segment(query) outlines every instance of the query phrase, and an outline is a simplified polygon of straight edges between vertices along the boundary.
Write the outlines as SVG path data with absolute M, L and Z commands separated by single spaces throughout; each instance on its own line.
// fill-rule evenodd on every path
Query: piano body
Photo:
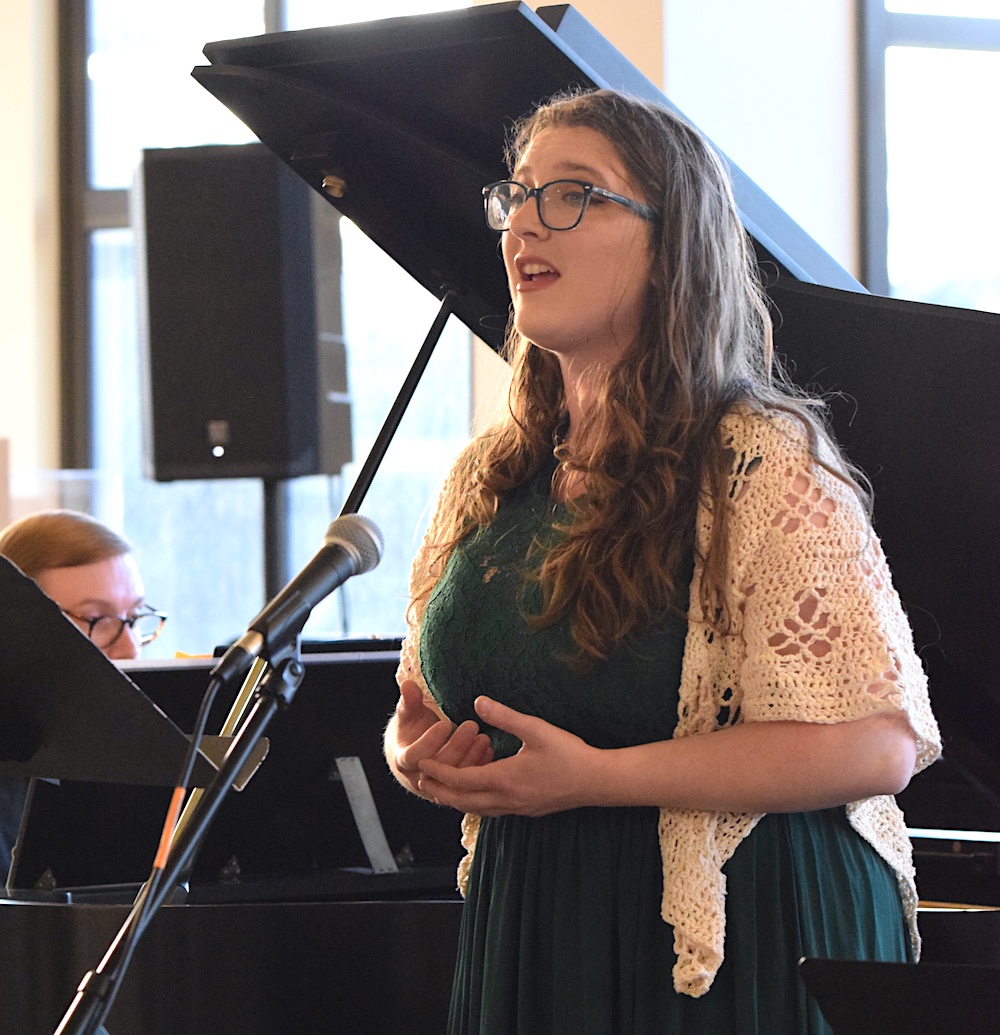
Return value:
M 736 201 L 768 278 L 779 347 L 799 383 L 832 394 L 835 433 L 876 490 L 875 520 L 930 678 L 933 703 L 945 737 L 947 758 L 916 779 L 901 799 L 912 827 L 953 833 L 916 839 L 919 886 L 923 899 L 1000 906 L 1000 844 L 972 836 L 1000 832 L 1000 659 L 995 648 L 1000 604 L 997 540 L 991 533 L 1000 505 L 1000 421 L 994 392 L 1000 381 L 1000 316 L 871 296 L 734 166 Z M 252 128 L 266 145 L 367 234 L 493 348 L 500 345 L 509 302 L 494 237 L 482 220 L 480 187 L 503 174 L 504 128 L 541 99 L 569 86 L 610 86 L 663 102 L 664 96 L 567 4 L 531 10 L 516 2 L 467 10 L 209 44 L 195 77 Z M 166 906 L 153 922 L 106 1024 L 111 1035 L 371 1031 L 441 1032 L 459 904 L 454 900 L 358 893 L 334 900 L 295 896 L 274 887 L 240 902 L 209 901 Z M 81 975 L 94 966 L 125 911 L 121 904 L 18 902 L 0 907 L 0 944 L 8 956 L 0 989 L 0 1016 L 19 1017 L 18 1035 L 51 1031 L 37 1013 L 58 1019 Z M 923 925 L 928 960 L 1000 963 L 994 913 L 964 911 L 929 915 Z M 413 184 L 423 184 L 421 212 L 405 204 Z

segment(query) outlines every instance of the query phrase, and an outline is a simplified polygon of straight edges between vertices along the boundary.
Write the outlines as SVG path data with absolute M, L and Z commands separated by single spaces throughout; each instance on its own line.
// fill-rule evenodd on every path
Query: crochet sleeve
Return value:
M 736 465 L 733 486 L 735 560 L 729 590 L 738 605 L 738 621 L 745 650 L 739 686 L 743 721 L 800 720 L 830 723 L 855 719 L 894 707 L 905 711 L 917 737 L 917 772 L 940 754 L 939 734 L 930 709 L 925 672 L 915 652 L 911 630 L 892 582 L 885 556 L 854 489 L 810 456 L 804 432 L 789 417 L 756 417 L 738 422 L 730 442 Z
M 724 443 L 732 457 L 726 591 L 731 629 L 721 636 L 703 620 L 700 589 L 701 563 L 696 564 L 681 686 L 681 704 L 675 736 L 700 734 L 742 721 L 848 721 L 888 709 L 904 709 L 917 740 L 916 772 L 940 755 L 940 736 L 930 708 L 925 673 L 915 652 L 909 625 L 891 581 L 882 549 L 854 489 L 813 459 L 803 429 L 788 416 L 733 413 L 722 424 Z M 659 823 L 664 880 L 661 916 L 674 927 L 674 988 L 695 997 L 707 992 L 723 959 L 725 926 L 725 878 L 721 868 L 758 821 L 760 816 L 662 809 Z M 909 843 L 902 814 L 891 797 L 879 796 L 847 805 L 849 822 L 895 870 L 916 955 L 919 951 L 916 891 Z M 699 543 L 703 550 L 710 538 L 712 515 L 708 506 L 699 510 Z

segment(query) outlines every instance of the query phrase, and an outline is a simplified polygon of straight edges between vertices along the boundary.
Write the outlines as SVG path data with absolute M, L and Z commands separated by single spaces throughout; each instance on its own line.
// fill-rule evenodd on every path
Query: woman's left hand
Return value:
M 857 720 L 831 724 L 785 721 L 742 723 L 713 732 L 615 749 L 595 749 L 576 736 L 537 717 L 526 715 L 483 696 L 476 700 L 476 710 L 484 721 L 521 739 L 522 749 L 512 757 L 461 769 L 429 756 L 418 762 L 420 792 L 444 805 L 480 815 L 520 814 L 533 817 L 584 806 L 642 806 L 748 813 L 811 811 L 879 795 L 897 794 L 906 785 L 914 768 L 915 738 L 904 712 L 882 711 Z
M 515 756 L 472 767 L 456 768 L 429 757 L 421 761 L 420 792 L 440 804 L 482 816 L 516 814 L 536 817 L 589 804 L 587 793 L 587 778 L 596 756 L 596 750 L 574 735 L 537 717 L 521 713 L 487 697 L 479 697 L 474 704 L 482 721 L 520 738 L 522 746 Z

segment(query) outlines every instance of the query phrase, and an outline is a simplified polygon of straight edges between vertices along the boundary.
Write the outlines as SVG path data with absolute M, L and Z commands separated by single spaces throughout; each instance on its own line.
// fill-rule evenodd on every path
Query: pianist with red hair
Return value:
M 64 508 L 36 512 L 16 520 L 0 531 L 0 556 L 10 560 L 62 609 L 64 616 L 112 660 L 137 659 L 142 648 L 158 636 L 166 617 L 145 604 L 145 592 L 130 543 L 106 525 L 86 514 Z M 27 792 L 27 778 L 0 774 L 0 872 L 6 878 Z

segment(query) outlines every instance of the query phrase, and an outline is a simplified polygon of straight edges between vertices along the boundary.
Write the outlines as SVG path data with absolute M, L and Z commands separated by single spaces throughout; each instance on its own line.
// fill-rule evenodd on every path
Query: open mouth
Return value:
M 523 279 L 529 282 L 542 282 L 546 280 L 558 278 L 559 274 L 550 266 L 542 262 L 530 260 L 522 263 L 518 263 L 518 271 Z

